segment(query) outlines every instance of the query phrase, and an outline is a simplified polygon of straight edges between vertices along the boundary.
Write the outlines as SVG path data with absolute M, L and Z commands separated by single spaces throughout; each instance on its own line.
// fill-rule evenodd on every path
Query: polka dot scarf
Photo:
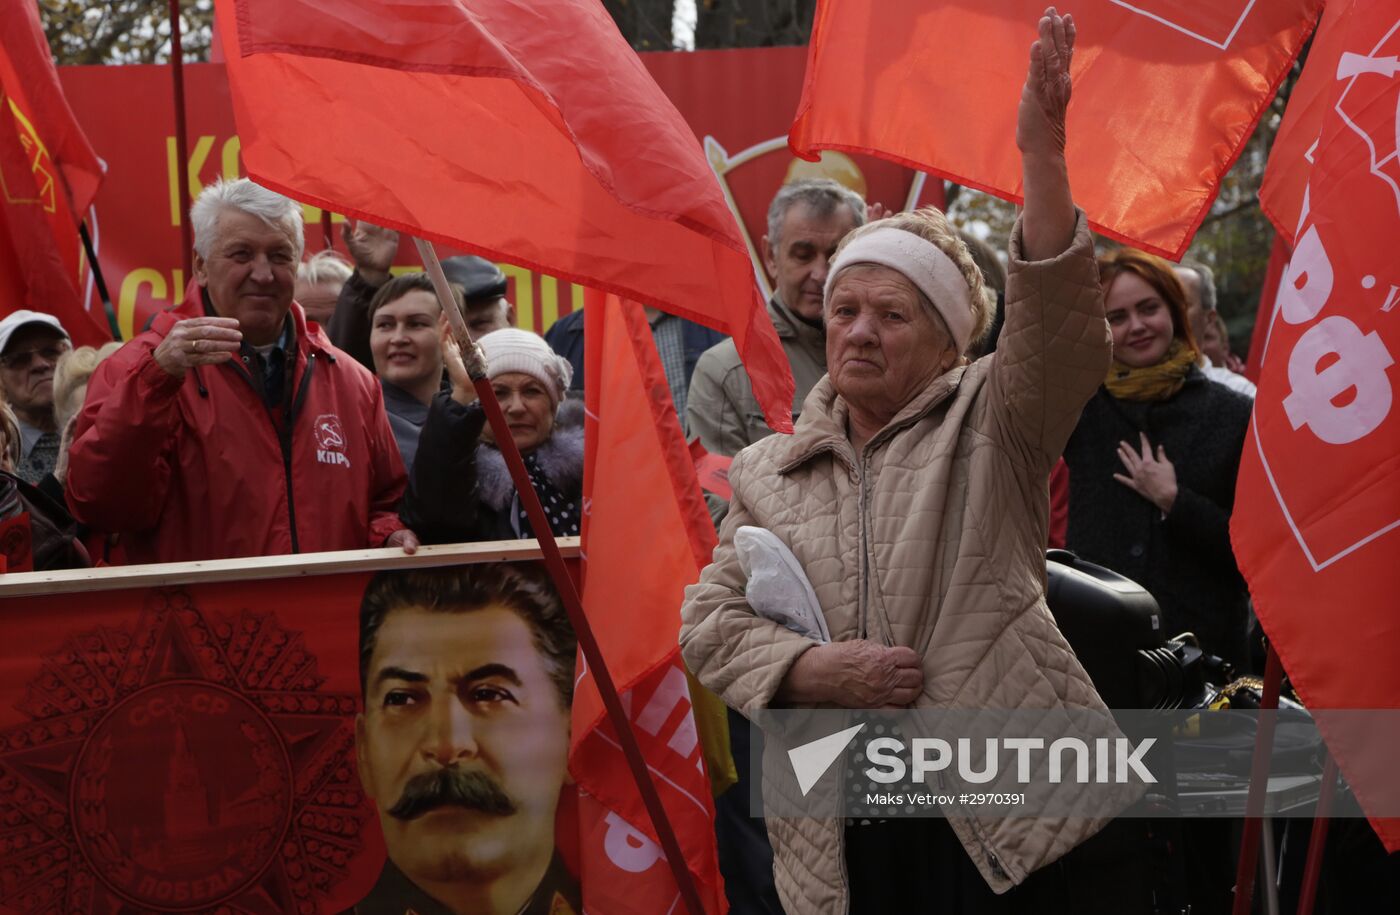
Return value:
M 579 507 L 551 482 L 538 461 L 537 454 L 533 452 L 523 457 L 529 476 L 549 521 L 550 529 L 556 537 L 580 535 L 580 516 Z M 518 508 L 518 520 L 522 538 L 531 538 L 535 536 L 522 502 Z

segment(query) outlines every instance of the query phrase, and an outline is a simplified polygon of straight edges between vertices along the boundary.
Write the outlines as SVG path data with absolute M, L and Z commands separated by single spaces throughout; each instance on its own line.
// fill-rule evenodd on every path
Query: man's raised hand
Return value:
M 372 286 L 383 285 L 390 277 L 390 269 L 399 247 L 399 232 L 380 227 L 362 220 L 352 222 L 348 220 L 342 226 L 342 235 L 357 270 L 365 281 Z

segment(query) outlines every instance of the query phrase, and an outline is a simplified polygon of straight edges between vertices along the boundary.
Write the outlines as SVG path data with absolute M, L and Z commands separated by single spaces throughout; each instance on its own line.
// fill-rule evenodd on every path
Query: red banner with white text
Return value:
M 757 258 L 770 199 L 784 181 L 810 176 L 830 176 L 889 208 L 904 208 L 914 202 L 942 204 L 942 181 L 925 182 L 911 170 L 871 157 L 828 152 L 818 164 L 795 159 L 786 147 L 786 132 L 801 89 L 806 55 L 801 47 L 723 51 L 644 53 L 640 59 L 697 135 L 736 215 L 764 293 L 770 291 Z M 123 338 L 131 338 L 156 311 L 177 304 L 187 281 L 181 263 L 177 170 L 168 68 L 155 66 L 61 67 L 59 77 L 79 122 L 109 167 L 109 177 L 96 198 L 93 230 Z M 245 174 L 224 68 L 217 63 L 185 66 L 191 195 L 217 178 Z M 542 333 L 553 321 L 583 305 L 583 288 L 503 262 L 522 327 Z M 304 206 L 308 253 L 325 247 L 320 208 Z M 420 269 L 412 244 L 405 240 L 396 259 L 395 272 Z M 333 244 L 345 254 L 337 213 Z M 150 104 L 131 105 L 128 99 L 152 99 Z M 457 253 L 444 246 L 440 256 Z
M 1240 471 L 1232 533 L 1240 568 L 1247 578 L 1259 617 L 1300 697 L 1312 708 L 1400 708 L 1400 619 L 1394 611 L 1400 580 L 1400 411 L 1394 407 L 1400 355 L 1400 264 L 1393 249 L 1400 234 L 1400 121 L 1400 3 L 1395 0 L 1332 0 L 1294 95 L 1266 175 L 1263 202 L 1284 236 L 1294 239 L 1291 260 L 1281 276 L 1264 335 L 1254 416 Z M 1320 723 L 1331 750 L 1365 810 L 1394 779 L 1394 756 L 1376 749 L 1374 733 Z M 1389 850 L 1400 850 L 1400 820 L 1372 820 Z

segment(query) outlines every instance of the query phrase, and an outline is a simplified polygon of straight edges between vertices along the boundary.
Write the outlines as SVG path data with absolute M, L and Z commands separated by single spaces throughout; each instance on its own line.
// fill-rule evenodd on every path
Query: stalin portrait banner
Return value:
M 568 618 L 531 542 L 424 549 L 424 556 L 353 561 L 335 553 L 312 575 L 280 559 L 201 564 L 202 572 L 171 574 L 180 567 L 132 567 L 102 572 L 60 573 L 83 589 L 23 597 L 40 575 L 10 575 L 0 584 L 0 913 L 352 913 L 436 915 L 457 912 L 556 915 L 581 911 L 576 790 L 568 766 L 576 642 Z

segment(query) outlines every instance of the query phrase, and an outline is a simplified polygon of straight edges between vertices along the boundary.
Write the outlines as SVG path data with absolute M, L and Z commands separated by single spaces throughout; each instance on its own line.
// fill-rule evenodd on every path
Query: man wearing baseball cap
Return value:
M 22 441 L 22 459 L 15 472 L 25 481 L 35 485 L 54 469 L 59 452 L 61 430 L 56 429 L 54 414 L 53 377 L 58 359 L 71 348 L 70 337 L 58 319 L 51 314 L 21 309 L 0 320 L 0 392 L 12 408 L 18 420 Z

